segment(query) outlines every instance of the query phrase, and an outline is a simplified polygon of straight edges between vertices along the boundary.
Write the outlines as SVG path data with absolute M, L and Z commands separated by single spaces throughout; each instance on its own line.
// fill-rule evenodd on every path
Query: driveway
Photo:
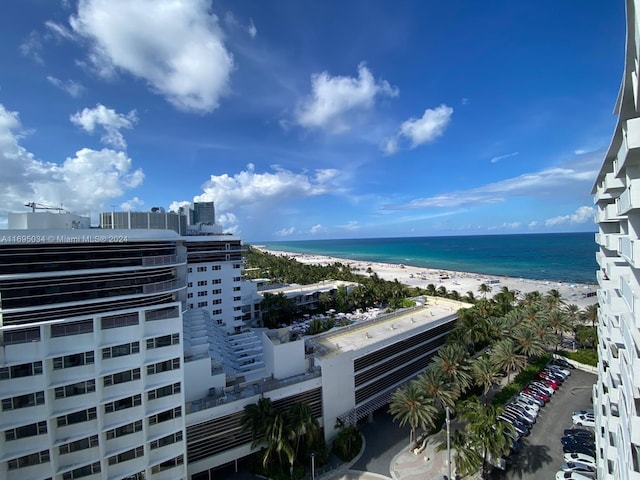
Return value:
M 510 457 L 511 462 L 508 467 L 506 472 L 494 472 L 490 478 L 505 480 L 533 480 L 555 478 L 555 474 L 563 462 L 563 453 L 560 441 L 564 430 L 572 426 L 571 414 L 575 410 L 592 408 L 592 386 L 597 380 L 597 375 L 574 369 L 572 374 L 556 392 L 548 404 L 542 408 L 529 437 L 524 437 L 522 442 L 523 447 L 520 453 Z

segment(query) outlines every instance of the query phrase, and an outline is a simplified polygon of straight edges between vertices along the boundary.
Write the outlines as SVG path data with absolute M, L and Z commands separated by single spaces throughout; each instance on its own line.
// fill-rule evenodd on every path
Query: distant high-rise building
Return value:
M 147 212 L 134 212 L 130 211 L 124 212 L 105 212 L 101 213 L 99 218 L 100 228 L 107 229 L 170 229 L 181 235 L 187 235 L 187 216 L 180 212 L 166 212 L 162 207 L 155 207 Z
M 192 209 L 189 210 L 190 218 L 190 225 L 203 224 L 215 224 L 215 208 L 213 202 L 195 202 Z
M 594 388 L 595 427 L 598 463 L 598 479 L 603 480 L 640 480 L 640 109 L 638 81 L 640 74 L 640 18 L 637 1 L 626 0 L 627 25 L 625 69 L 615 109 L 619 117 L 610 146 L 592 192 L 597 210 L 596 220 L 600 226 L 595 240 L 599 247 L 597 257 L 599 268 L 597 275 L 599 285 L 598 342 L 598 381 Z

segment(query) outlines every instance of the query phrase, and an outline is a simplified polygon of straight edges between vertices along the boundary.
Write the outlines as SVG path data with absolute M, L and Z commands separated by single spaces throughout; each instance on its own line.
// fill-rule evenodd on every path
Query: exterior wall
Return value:
M 7 480 L 51 478 L 61 480 L 94 472 L 85 478 L 103 479 L 142 474 L 148 479 L 186 478 L 182 348 L 182 304 L 178 297 L 185 287 L 186 252 L 173 232 L 146 232 L 142 236 L 116 230 L 109 233 L 123 239 L 120 243 L 85 243 L 86 232 L 93 239 L 96 231 L 73 233 L 49 230 L 44 238 L 61 239 L 54 243 L 39 242 L 32 244 L 21 242 L 37 231 L 8 230 L 3 233 L 17 242 L 0 244 L 0 294 L 3 300 L 0 313 L 0 477 Z M 168 386 L 171 392 L 163 396 L 157 392 Z M 170 435 L 173 443 L 157 442 Z
M 100 228 L 107 229 L 170 229 L 181 235 L 186 235 L 187 231 L 187 216 L 182 214 L 173 212 L 166 212 L 162 210 L 142 212 L 104 212 L 100 214 Z
M 90 218 L 68 213 L 36 212 L 27 212 L 23 213 L 8 213 L 8 228 L 21 230 L 30 229 L 58 229 L 62 230 L 73 229 L 86 229 L 90 228 Z
M 273 375 L 274 378 L 279 379 L 287 378 L 301 374 L 305 372 L 305 355 L 304 340 L 300 339 L 293 341 L 289 341 L 288 336 L 288 329 L 283 329 L 285 338 L 284 341 L 280 341 L 273 333 L 273 331 L 264 331 L 262 337 L 264 361 L 267 372 Z
M 639 28 L 638 1 L 627 0 L 627 22 L 626 65 L 616 109 L 619 118 L 612 140 L 593 190 L 599 228 L 595 238 L 598 245 L 597 260 L 600 268 L 597 273 L 599 310 L 598 382 L 594 387 L 594 406 L 596 413 L 596 438 L 598 457 L 598 479 L 640 480 L 640 194 L 640 115 L 638 89 L 640 35 Z

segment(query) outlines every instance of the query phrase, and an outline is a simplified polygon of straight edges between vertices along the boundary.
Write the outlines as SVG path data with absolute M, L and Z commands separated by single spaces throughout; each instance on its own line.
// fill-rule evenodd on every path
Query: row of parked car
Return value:
M 516 433 L 513 438 L 512 451 L 517 451 L 519 447 L 519 439 L 523 436 L 527 436 L 536 420 L 539 411 L 550 399 L 553 394 L 571 373 L 572 365 L 562 359 L 553 359 L 546 366 L 511 402 L 506 405 L 499 419 L 512 425 Z
M 560 439 L 563 446 L 564 457 L 565 463 L 562 464 L 561 469 L 556 475 L 556 480 L 588 480 L 595 479 L 597 475 L 595 434 L 592 429 L 579 427 L 564 430 L 564 436 Z M 572 422 L 574 425 L 581 425 L 595 426 L 595 419 L 593 410 L 580 410 L 572 412 Z

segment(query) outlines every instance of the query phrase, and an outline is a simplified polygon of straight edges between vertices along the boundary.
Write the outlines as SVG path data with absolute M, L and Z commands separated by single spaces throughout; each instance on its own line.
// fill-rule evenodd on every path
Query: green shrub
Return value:
M 343 461 L 347 462 L 353 459 L 360 451 L 362 447 L 362 437 L 356 426 L 351 426 L 341 429 L 333 443 L 332 452 Z
M 568 358 L 577 362 L 595 367 L 597 367 L 598 357 L 597 350 L 587 348 L 578 349 L 576 352 L 563 351 L 558 353 Z
M 529 359 L 529 364 L 514 378 L 513 382 L 507 385 L 493 397 L 492 402 L 493 405 L 503 405 L 527 385 L 547 364 L 551 360 L 552 356 L 551 354 L 546 354 L 539 357 Z

